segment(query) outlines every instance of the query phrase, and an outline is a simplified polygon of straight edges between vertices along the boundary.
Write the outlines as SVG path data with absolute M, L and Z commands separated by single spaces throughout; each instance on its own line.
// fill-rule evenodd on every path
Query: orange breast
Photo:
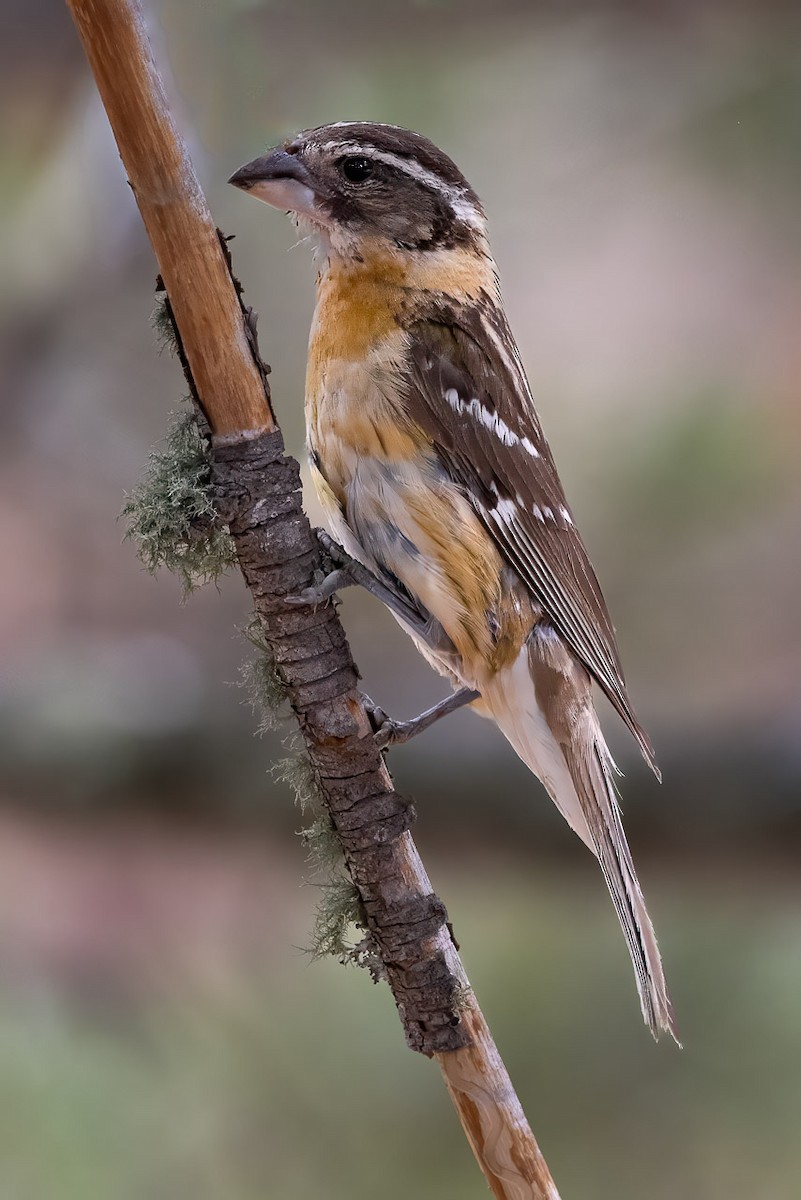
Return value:
M 406 273 L 404 265 L 387 257 L 368 262 L 346 263 L 339 261 L 332 264 L 319 281 L 316 312 L 310 340 L 310 359 L 320 363 L 332 358 L 359 360 L 366 356 L 370 350 L 396 328 Z
M 401 373 L 408 346 L 402 320 L 411 295 L 418 287 L 435 287 L 443 266 L 427 260 L 424 267 L 385 257 L 355 264 L 333 263 L 318 282 L 318 302 L 310 340 L 306 403 L 309 442 L 319 462 L 323 498 L 347 520 L 358 514 L 358 526 L 368 554 L 386 563 L 447 630 L 470 677 L 477 680 L 486 670 L 495 671 L 521 644 L 526 616 L 511 606 L 501 581 L 503 561 L 477 515 L 460 492 L 430 471 L 432 448 L 423 432 L 408 420 L 403 403 Z M 468 282 L 462 275 L 470 265 L 452 253 L 448 259 L 448 285 L 440 290 L 464 294 Z M 386 532 L 394 530 L 415 553 L 397 549 L 398 543 Z
M 364 242 L 359 260 L 332 259 L 318 281 L 318 298 L 310 345 L 310 357 L 319 362 L 335 357 L 354 360 L 362 357 L 397 327 L 401 312 L 415 293 L 440 292 L 454 300 L 468 302 L 476 300 L 481 292 L 494 292 L 496 278 L 494 264 L 491 259 L 464 248 L 460 248 L 405 255 L 388 251 L 385 246 Z

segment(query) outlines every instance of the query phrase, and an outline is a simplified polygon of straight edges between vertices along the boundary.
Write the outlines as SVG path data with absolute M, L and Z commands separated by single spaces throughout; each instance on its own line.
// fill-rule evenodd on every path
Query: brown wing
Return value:
M 555 627 L 604 690 L 636 738 L 646 759 L 658 775 L 652 747 L 629 702 L 611 620 L 598 582 L 568 506 L 550 450 L 542 432 L 515 342 L 500 310 L 488 300 L 468 312 L 442 303 L 412 325 L 406 384 L 409 417 L 426 432 L 451 477 L 462 487 L 507 562 L 514 568 Z

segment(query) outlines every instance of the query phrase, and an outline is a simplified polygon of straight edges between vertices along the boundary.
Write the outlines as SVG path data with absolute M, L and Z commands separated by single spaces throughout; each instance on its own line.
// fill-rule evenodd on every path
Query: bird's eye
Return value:
M 340 168 L 345 177 L 350 181 L 356 183 L 360 183 L 366 180 L 373 172 L 373 164 L 369 159 L 363 156 L 352 156 L 342 160 Z

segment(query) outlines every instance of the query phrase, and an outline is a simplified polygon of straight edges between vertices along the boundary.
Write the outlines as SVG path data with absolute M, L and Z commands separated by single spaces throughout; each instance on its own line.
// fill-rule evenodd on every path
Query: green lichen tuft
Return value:
M 257 733 L 261 735 L 280 728 L 286 713 L 286 687 L 280 675 L 274 655 L 264 636 L 258 616 L 254 613 L 242 631 L 244 635 L 258 652 L 241 666 L 239 683 L 246 693 L 245 702 L 249 704 L 258 718 Z
M 178 353 L 178 340 L 169 304 L 165 293 L 160 293 L 157 298 L 155 306 L 151 315 L 151 325 L 155 332 L 160 351 L 166 350 L 173 355 Z
M 164 566 L 179 577 L 186 594 L 208 582 L 215 582 L 235 561 L 233 542 L 227 530 L 220 526 L 209 488 L 210 468 L 206 446 L 192 411 L 183 414 L 173 415 L 163 447 L 152 452 L 143 479 L 127 498 L 122 514 L 127 522 L 127 536 L 136 542 L 140 559 L 151 574 Z
M 322 870 L 331 869 L 342 864 L 342 849 L 328 813 L 323 812 L 313 820 L 311 824 L 300 831 L 300 835 L 308 854 L 308 860 L 315 869 Z
M 305 748 L 295 746 L 294 753 L 274 765 L 272 772 L 275 778 L 290 785 L 302 814 L 311 817 L 310 823 L 300 832 L 308 854 L 308 860 L 316 876 L 315 883 L 321 890 L 321 898 L 317 906 L 309 951 L 312 961 L 332 955 L 342 962 L 371 967 L 375 955 L 368 952 L 369 937 L 354 942 L 349 935 L 353 926 L 365 933 L 364 917 L 358 892 L 348 874 L 344 862 L 342 848 L 322 799 L 318 778 Z
M 302 815 L 310 814 L 315 818 L 324 812 L 318 779 L 309 755 L 303 750 L 299 750 L 276 762 L 272 768 L 272 774 L 277 781 L 287 783 L 293 791 L 296 803 Z
M 359 897 L 350 878 L 338 877 L 321 884 L 322 894 L 316 910 L 315 921 L 309 952 L 313 962 L 330 955 L 343 963 L 353 962 L 356 947 L 349 937 L 350 927 L 360 925 L 362 917 Z

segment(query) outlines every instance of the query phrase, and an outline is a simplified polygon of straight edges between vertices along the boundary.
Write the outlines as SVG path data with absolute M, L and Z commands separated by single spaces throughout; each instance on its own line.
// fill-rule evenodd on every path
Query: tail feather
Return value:
M 596 721 L 587 721 L 591 727 L 584 738 L 580 736 L 563 749 L 585 818 L 595 852 L 622 928 L 634 969 L 643 1018 L 656 1039 L 665 1030 L 680 1044 L 655 933 L 646 906 L 623 829 L 614 781 L 614 764 Z
M 680 1044 L 656 939 L 623 829 L 614 781 L 615 765 L 606 745 L 593 704 L 588 673 L 554 631 L 538 626 L 517 661 L 482 688 L 482 698 L 493 718 L 521 758 L 539 778 L 563 816 L 598 859 L 622 929 L 634 969 L 643 1017 L 656 1039 L 665 1030 Z

